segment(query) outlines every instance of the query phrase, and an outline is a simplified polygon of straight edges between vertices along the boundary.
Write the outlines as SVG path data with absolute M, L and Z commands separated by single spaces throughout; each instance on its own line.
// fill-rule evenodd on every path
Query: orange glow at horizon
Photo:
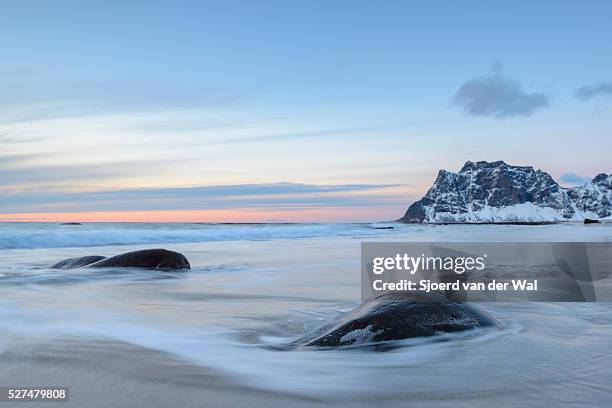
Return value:
M 383 207 L 353 208 L 316 208 L 289 210 L 266 210 L 250 208 L 219 210 L 182 210 L 160 211 L 110 211 L 53 213 L 49 212 L 0 214 L 0 222 L 188 222 L 233 222 L 237 223 L 260 222 L 322 222 L 385 221 L 399 218 L 401 210 L 387 206 Z

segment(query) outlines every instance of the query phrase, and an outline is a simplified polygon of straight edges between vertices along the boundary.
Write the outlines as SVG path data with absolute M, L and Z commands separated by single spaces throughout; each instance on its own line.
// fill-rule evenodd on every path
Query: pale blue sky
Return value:
M 247 186 L 252 195 L 228 195 L 225 200 L 202 195 L 202 209 L 273 208 L 295 211 L 315 208 L 354 207 L 353 219 L 400 216 L 403 209 L 426 190 L 440 168 L 457 171 L 466 160 L 499 160 L 542 168 L 558 178 L 567 171 L 585 177 L 611 171 L 609 153 L 612 149 L 612 70 L 610 2 L 352 1 L 85 2 L 3 1 L 0 6 L 0 191 L 11 199 L 0 205 L 0 213 L 74 211 L 139 210 L 139 203 L 117 198 L 101 199 L 105 191 L 178 188 L 175 200 L 165 195 L 156 209 L 177 210 L 197 208 L 191 193 L 203 187 Z M 310 186 L 308 191 L 269 192 L 268 186 L 284 182 Z M 186 203 L 183 188 L 193 188 Z M 336 186 L 331 190 L 318 191 L 326 185 Z M 74 193 L 87 191 L 80 199 Z

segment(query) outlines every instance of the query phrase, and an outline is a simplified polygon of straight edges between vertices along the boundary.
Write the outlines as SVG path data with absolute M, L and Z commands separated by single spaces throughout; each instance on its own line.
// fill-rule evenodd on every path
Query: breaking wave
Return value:
M 261 240 L 348 236 L 357 237 L 366 237 L 382 235 L 376 228 L 386 224 L 367 224 L 363 223 L 351 224 L 154 224 L 133 224 L 95 223 L 79 225 L 65 225 L 36 223 L 28 224 L 7 224 L 0 224 L 0 249 L 83 247 L 118 245 L 201 242 L 247 240 Z M 388 234 L 394 231 L 384 231 Z

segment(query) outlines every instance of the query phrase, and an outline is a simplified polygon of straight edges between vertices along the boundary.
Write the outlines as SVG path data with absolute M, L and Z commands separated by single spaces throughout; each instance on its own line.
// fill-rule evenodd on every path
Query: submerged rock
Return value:
M 601 221 L 592 219 L 586 218 L 584 220 L 584 224 L 588 224 L 601 223 L 599 222 Z
M 325 333 L 305 343 L 304 346 L 329 347 L 335 347 L 382 341 L 394 340 L 433 335 L 446 332 L 455 332 L 470 329 L 495 325 L 494 321 L 476 308 L 467 304 L 446 300 L 441 294 L 427 293 L 392 292 L 379 295 L 368 300 L 351 312 Z
M 82 267 L 128 267 L 158 269 L 190 269 L 190 264 L 186 257 L 179 253 L 163 249 L 147 249 L 125 253 L 108 258 L 101 256 L 90 256 L 70 258 L 59 262 L 50 267 L 53 269 L 72 269 Z
M 165 269 L 190 269 L 190 265 L 186 257 L 180 253 L 163 249 L 149 249 L 125 253 L 101 260 L 88 266 L 91 267 L 129 267 L 142 268 Z
M 76 257 L 63 260 L 55 264 L 50 267 L 52 269 L 72 269 L 81 267 L 89 265 L 104 259 L 106 258 L 103 256 L 86 256 L 82 257 Z

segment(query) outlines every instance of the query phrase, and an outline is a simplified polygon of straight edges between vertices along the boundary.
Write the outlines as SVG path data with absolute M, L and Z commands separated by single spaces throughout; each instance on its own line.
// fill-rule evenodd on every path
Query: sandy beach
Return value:
M 301 238 L 287 239 L 288 230 L 280 228 L 277 238 L 268 227 L 269 239 L 248 241 L 227 239 L 231 231 L 224 231 L 225 241 L 172 243 L 157 244 L 186 254 L 192 265 L 191 271 L 173 273 L 145 270 L 49 270 L 48 265 L 67 256 L 94 254 L 106 255 L 150 246 L 135 244 L 109 246 L 5 249 L 1 254 L 0 305 L 0 383 L 5 386 L 22 385 L 70 386 L 72 396 L 65 406 L 91 406 L 162 407 L 177 404 L 181 406 L 371 406 L 413 406 L 486 407 L 496 404 L 512 407 L 528 406 L 535 399 L 543 407 L 599 406 L 611 403 L 608 387 L 612 325 L 610 303 L 491 303 L 478 306 L 499 321 L 500 327 L 464 333 L 409 340 L 386 352 L 359 349 L 317 351 L 286 348 L 291 341 L 334 321 L 360 303 L 359 256 L 361 240 L 524 240 L 526 230 L 533 241 L 552 239 L 610 240 L 608 225 L 585 229 L 582 225 L 484 226 L 399 226 L 393 230 L 378 230 L 358 226 L 352 230 L 342 229 L 338 237 L 303 237 L 314 230 L 292 232 Z M 90 241 L 106 237 L 115 230 L 128 239 L 147 236 L 146 227 L 118 226 L 85 227 L 83 233 Z M 170 237 L 183 235 L 179 225 L 152 225 L 152 233 Z M 21 236 L 33 233 L 32 226 L 22 229 Z M 56 233 L 46 227 L 34 234 Z

